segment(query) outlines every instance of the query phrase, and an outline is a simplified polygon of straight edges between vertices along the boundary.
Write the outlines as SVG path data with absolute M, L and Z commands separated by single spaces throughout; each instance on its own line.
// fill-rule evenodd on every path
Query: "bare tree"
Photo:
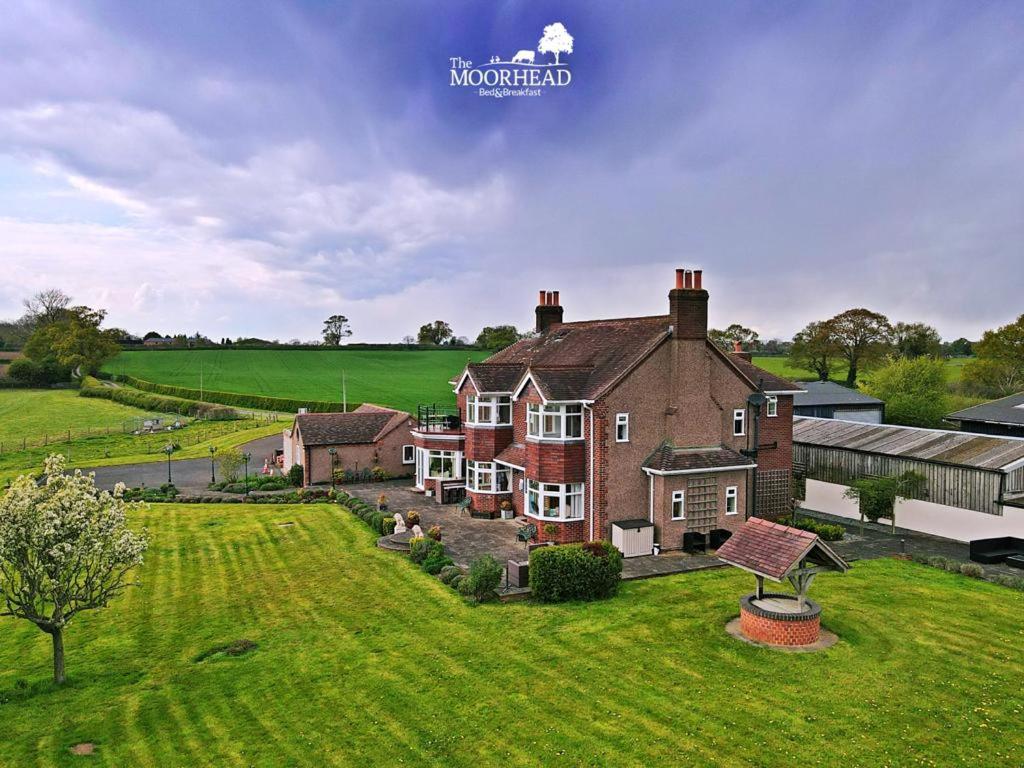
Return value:
M 45 325 L 62 318 L 66 309 L 70 304 L 71 298 L 58 288 L 51 288 L 39 292 L 23 302 L 28 316 L 36 325 Z

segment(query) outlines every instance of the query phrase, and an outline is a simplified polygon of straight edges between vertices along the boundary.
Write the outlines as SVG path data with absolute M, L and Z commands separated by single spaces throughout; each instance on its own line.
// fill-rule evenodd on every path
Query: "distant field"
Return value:
M 15 390 L 0 390 L 0 443 L 7 449 L 24 438 L 29 442 L 49 436 L 64 434 L 70 429 L 75 437 L 87 430 L 102 432 L 108 429 L 113 432 L 130 431 L 140 421 L 155 414 L 106 400 L 79 397 L 77 390 Z
M 791 366 L 787 356 L 753 356 L 753 363 L 760 367 L 773 373 L 794 380 L 813 380 L 817 377 L 812 371 Z M 946 372 L 947 380 L 954 382 L 960 379 L 963 366 L 973 358 L 954 358 L 946 361 Z M 847 370 L 845 366 L 833 372 L 832 379 L 838 381 L 845 381 Z
M 196 388 L 202 386 L 207 389 L 281 397 L 340 401 L 342 372 L 346 377 L 347 395 L 349 402 L 373 402 L 413 412 L 419 403 L 454 401 L 448 379 L 460 372 L 468 360 L 478 361 L 488 356 L 488 352 L 459 350 L 415 351 L 385 350 L 175 350 L 155 352 L 126 351 L 105 367 L 106 372 L 129 375 L 153 382 Z

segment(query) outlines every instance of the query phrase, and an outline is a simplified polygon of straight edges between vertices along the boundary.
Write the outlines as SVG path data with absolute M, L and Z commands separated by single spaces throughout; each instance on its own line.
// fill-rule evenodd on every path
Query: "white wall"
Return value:
M 918 500 L 898 500 L 895 511 L 897 527 L 965 542 L 976 539 L 1010 536 L 1024 538 L 1024 509 L 1003 506 L 1003 515 L 999 516 Z M 859 516 L 857 501 L 842 496 L 849 486 L 828 483 L 808 479 L 806 485 L 806 499 L 801 506 L 807 509 L 858 520 Z

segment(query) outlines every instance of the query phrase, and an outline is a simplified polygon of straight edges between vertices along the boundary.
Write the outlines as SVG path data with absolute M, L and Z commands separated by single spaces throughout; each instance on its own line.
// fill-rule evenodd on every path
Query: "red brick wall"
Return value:
M 805 646 L 817 642 L 820 636 L 820 615 L 798 620 L 781 620 L 757 615 L 747 611 L 741 604 L 740 628 L 743 635 L 754 641 L 783 646 Z
M 568 522 L 546 521 L 534 518 L 529 518 L 538 528 L 538 541 L 544 542 L 551 541 L 560 544 L 583 542 L 587 541 L 589 523 L 585 520 Z M 555 527 L 554 533 L 549 533 L 544 529 L 549 523 Z
M 511 444 L 513 436 L 511 427 L 475 427 L 466 425 L 464 429 L 465 433 L 465 451 L 467 460 L 474 461 L 492 461 L 495 456 Z
M 526 477 L 540 482 L 561 484 L 586 482 L 586 455 L 585 444 L 581 441 L 568 443 L 548 442 L 528 440 L 526 444 Z
M 792 469 L 792 435 L 793 399 L 791 395 L 780 395 L 778 399 L 777 417 L 767 417 L 767 405 L 761 409 L 758 465 L 761 470 Z M 763 447 L 772 443 L 778 443 L 776 448 Z
M 689 479 L 695 475 L 654 476 L 654 516 L 656 528 L 655 541 L 659 542 L 663 550 L 681 549 L 683 545 L 683 536 L 687 530 L 687 520 L 672 520 L 671 505 L 672 492 L 678 490 L 686 490 Z M 717 481 L 717 517 L 716 528 L 727 530 L 734 532 L 745 522 L 748 472 L 741 470 L 713 474 Z M 738 491 L 737 514 L 726 515 L 726 489 L 730 486 L 736 486 Z

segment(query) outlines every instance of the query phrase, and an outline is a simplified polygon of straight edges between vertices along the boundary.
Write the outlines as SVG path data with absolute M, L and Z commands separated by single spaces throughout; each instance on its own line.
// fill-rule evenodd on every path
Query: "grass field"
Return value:
M 164 416 L 168 414 L 155 414 L 110 401 L 80 398 L 77 390 L 32 390 L 0 389 L 0 442 L 6 450 L 15 444 L 20 445 L 23 438 L 30 442 L 49 436 L 64 434 L 70 429 L 74 437 L 87 430 L 102 431 L 109 429 L 118 432 L 139 424 L 143 418 L 155 415 Z
M 123 432 L 122 427 L 154 414 L 99 398 L 85 398 L 70 390 L 0 390 L 0 484 L 22 472 L 39 470 L 45 457 L 51 453 L 61 453 L 68 457 L 71 467 L 82 467 L 158 461 L 165 459 L 163 449 L 171 440 L 181 446 L 174 454 L 175 459 L 207 457 L 210 445 L 223 449 L 279 432 L 287 425 L 286 421 L 268 423 L 260 420 L 214 421 L 195 421 L 177 432 L 140 435 Z M 87 428 L 97 433 L 88 437 L 83 433 Z M 23 436 L 29 442 L 26 449 L 21 448 Z M 72 440 L 66 440 L 67 429 L 72 429 Z
M 353 402 L 373 402 L 413 412 L 419 403 L 453 402 L 453 395 L 447 381 L 462 370 L 468 360 L 481 360 L 488 356 L 487 352 L 459 350 L 416 351 L 322 350 L 175 350 L 154 352 L 124 352 L 104 368 L 110 373 L 125 374 L 150 381 L 199 389 L 201 373 L 205 389 L 293 398 L 340 401 L 342 371 L 345 375 L 348 401 Z
M 786 356 L 754 356 L 752 362 L 760 367 L 777 375 L 785 377 L 795 381 L 817 379 L 816 375 L 810 370 L 793 367 Z M 973 358 L 952 358 L 945 361 L 947 380 L 952 383 L 960 380 L 963 366 Z M 838 381 L 845 381 L 847 370 L 845 366 L 833 372 L 832 379 Z
M 68 686 L 52 689 L 49 639 L 32 626 L 0 618 L 0 764 L 7 766 L 104 765 L 108 766 L 541 765 L 835 766 L 958 765 L 1019 766 L 1023 761 L 1024 594 L 895 559 L 857 563 L 847 576 L 822 576 L 811 591 L 825 607 L 824 622 L 842 637 L 837 647 L 817 654 L 784 654 L 751 647 L 724 634 L 724 623 L 738 612 L 737 597 L 753 588 L 750 575 L 728 569 L 628 583 L 616 599 L 589 605 L 538 606 L 526 603 L 472 606 L 398 556 L 376 549 L 371 532 L 342 508 L 327 505 L 296 507 L 159 505 L 143 517 L 153 540 L 136 588 L 104 610 L 84 615 L 67 632 Z M 259 644 L 249 655 L 195 661 L 203 652 L 242 638 Z M 98 747 L 90 760 L 69 755 L 72 744 L 89 741 Z

